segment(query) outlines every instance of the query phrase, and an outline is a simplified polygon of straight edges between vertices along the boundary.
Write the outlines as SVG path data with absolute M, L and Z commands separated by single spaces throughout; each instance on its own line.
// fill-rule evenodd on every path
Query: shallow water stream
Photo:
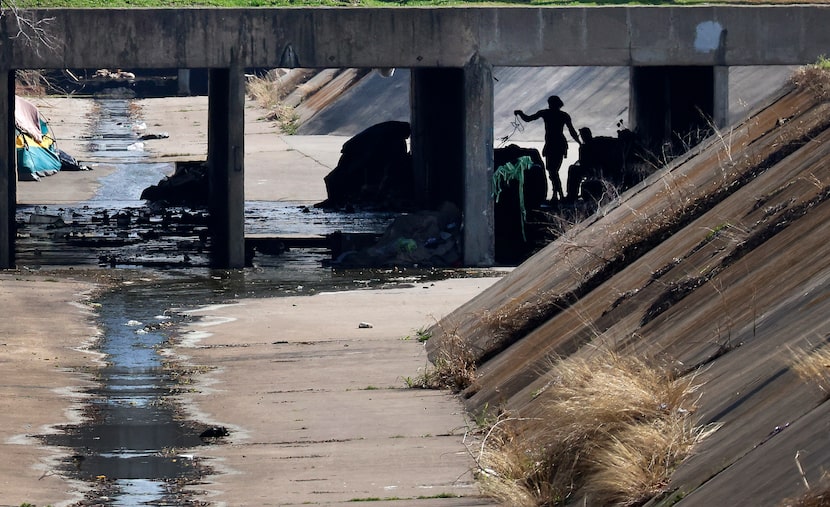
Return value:
M 247 297 L 309 294 L 322 290 L 341 290 L 400 283 L 437 275 L 433 273 L 404 274 L 387 271 L 335 271 L 321 267 L 330 252 L 320 249 L 293 249 L 278 255 L 257 255 L 253 266 L 242 270 L 210 270 L 206 242 L 199 236 L 204 227 L 199 210 L 174 209 L 181 220 L 164 234 L 151 235 L 166 212 L 148 208 L 139 198 L 142 189 L 157 182 L 173 169 L 168 165 L 143 162 L 143 153 L 136 146 L 137 135 L 134 126 L 141 119 L 132 117 L 128 100 L 104 100 L 99 103 L 101 114 L 89 141 L 97 157 L 106 156 L 117 169 L 104 180 L 95 198 L 76 207 L 38 206 L 19 207 L 17 214 L 21 235 L 16 253 L 18 265 L 36 269 L 53 265 L 93 265 L 129 271 L 128 282 L 122 282 L 96 296 L 98 322 L 102 335 L 97 348 L 106 355 L 107 365 L 94 373 L 100 385 L 90 390 L 85 423 L 64 428 L 63 433 L 41 437 L 48 444 L 70 448 L 64 471 L 95 486 L 84 504 L 122 506 L 199 504 L 179 491 L 181 484 L 198 480 L 202 473 L 194 450 L 215 440 L 199 436 L 207 428 L 198 422 L 181 420 L 170 394 L 182 389 L 180 371 L 166 367 L 159 353 L 180 316 L 170 310 Z M 346 215 L 307 209 L 295 203 L 246 203 L 246 233 L 325 234 L 336 231 L 381 232 L 391 215 Z M 129 212 L 129 222 L 118 220 Z
M 176 487 L 182 480 L 196 480 L 200 473 L 192 456 L 184 451 L 205 444 L 199 437 L 200 428 L 177 417 L 175 406 L 166 401 L 169 394 L 179 387 L 164 367 L 157 349 L 168 339 L 164 332 L 173 321 L 164 311 L 171 302 L 151 286 L 140 284 L 126 284 L 102 294 L 98 299 L 98 321 L 102 336 L 97 348 L 106 355 L 107 365 L 95 373 L 100 386 L 88 391 L 91 401 L 85 410 L 87 418 L 84 424 L 66 428 L 64 433 L 45 437 L 48 444 L 73 448 L 73 453 L 68 463 L 71 474 L 99 486 L 94 501 L 106 505 L 183 505 L 176 493 Z

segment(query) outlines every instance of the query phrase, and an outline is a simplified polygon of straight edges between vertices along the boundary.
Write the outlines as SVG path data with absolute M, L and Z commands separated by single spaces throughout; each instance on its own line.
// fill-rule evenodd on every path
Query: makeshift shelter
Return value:
M 19 181 L 37 181 L 41 177 L 53 174 L 61 169 L 61 157 L 54 138 L 47 123 L 34 104 L 16 96 L 15 101 L 15 137 L 17 172 Z
M 411 129 L 409 122 L 387 121 L 370 126 L 345 142 L 341 150 L 342 154 L 337 165 L 324 179 L 328 198 L 314 206 L 325 209 L 356 208 L 402 211 L 410 209 L 412 201 L 413 173 L 411 156 L 408 150 L 406 139 L 410 137 Z

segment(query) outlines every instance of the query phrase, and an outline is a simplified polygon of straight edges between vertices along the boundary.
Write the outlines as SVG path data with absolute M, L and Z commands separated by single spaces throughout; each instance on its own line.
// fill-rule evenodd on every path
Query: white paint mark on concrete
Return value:
M 707 53 L 717 50 L 720 44 L 720 39 L 723 29 L 721 24 L 715 21 L 707 21 L 698 24 L 696 28 L 696 37 L 694 45 L 697 51 Z

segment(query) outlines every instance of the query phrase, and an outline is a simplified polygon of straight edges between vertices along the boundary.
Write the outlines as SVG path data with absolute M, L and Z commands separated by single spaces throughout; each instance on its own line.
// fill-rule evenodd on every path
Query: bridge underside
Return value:
M 674 135 L 708 122 L 720 127 L 725 121 L 728 101 L 726 76 L 729 65 L 801 64 L 815 61 L 830 44 L 830 34 L 824 28 L 830 20 L 830 8 L 815 5 L 778 7 L 681 7 L 382 9 L 146 9 L 124 10 L 93 9 L 20 11 L 32 19 L 49 19 L 49 38 L 24 45 L 8 15 L 0 20 L 0 103 L 7 105 L 0 112 L 0 209 L 0 268 L 14 267 L 16 179 L 13 137 L 14 69 L 61 68 L 209 68 L 208 157 L 217 266 L 241 268 L 244 264 L 244 69 L 254 67 L 396 67 L 412 69 L 412 151 L 416 174 L 415 195 L 426 208 L 448 200 L 457 204 L 464 215 L 463 244 L 465 265 L 485 266 L 494 264 L 492 180 L 493 166 L 493 66 L 628 65 L 631 69 L 631 102 L 629 124 L 656 143 L 672 142 Z M 105 26 L 109 29 L 90 31 L 89 26 Z

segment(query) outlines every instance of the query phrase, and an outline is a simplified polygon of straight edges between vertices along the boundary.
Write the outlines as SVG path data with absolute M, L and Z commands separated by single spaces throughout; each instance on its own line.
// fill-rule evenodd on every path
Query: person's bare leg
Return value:
M 546 166 L 549 178 L 551 182 L 553 191 L 552 199 L 564 200 L 565 197 L 559 175 L 559 171 L 565 156 L 556 156 L 554 157 L 546 157 Z

